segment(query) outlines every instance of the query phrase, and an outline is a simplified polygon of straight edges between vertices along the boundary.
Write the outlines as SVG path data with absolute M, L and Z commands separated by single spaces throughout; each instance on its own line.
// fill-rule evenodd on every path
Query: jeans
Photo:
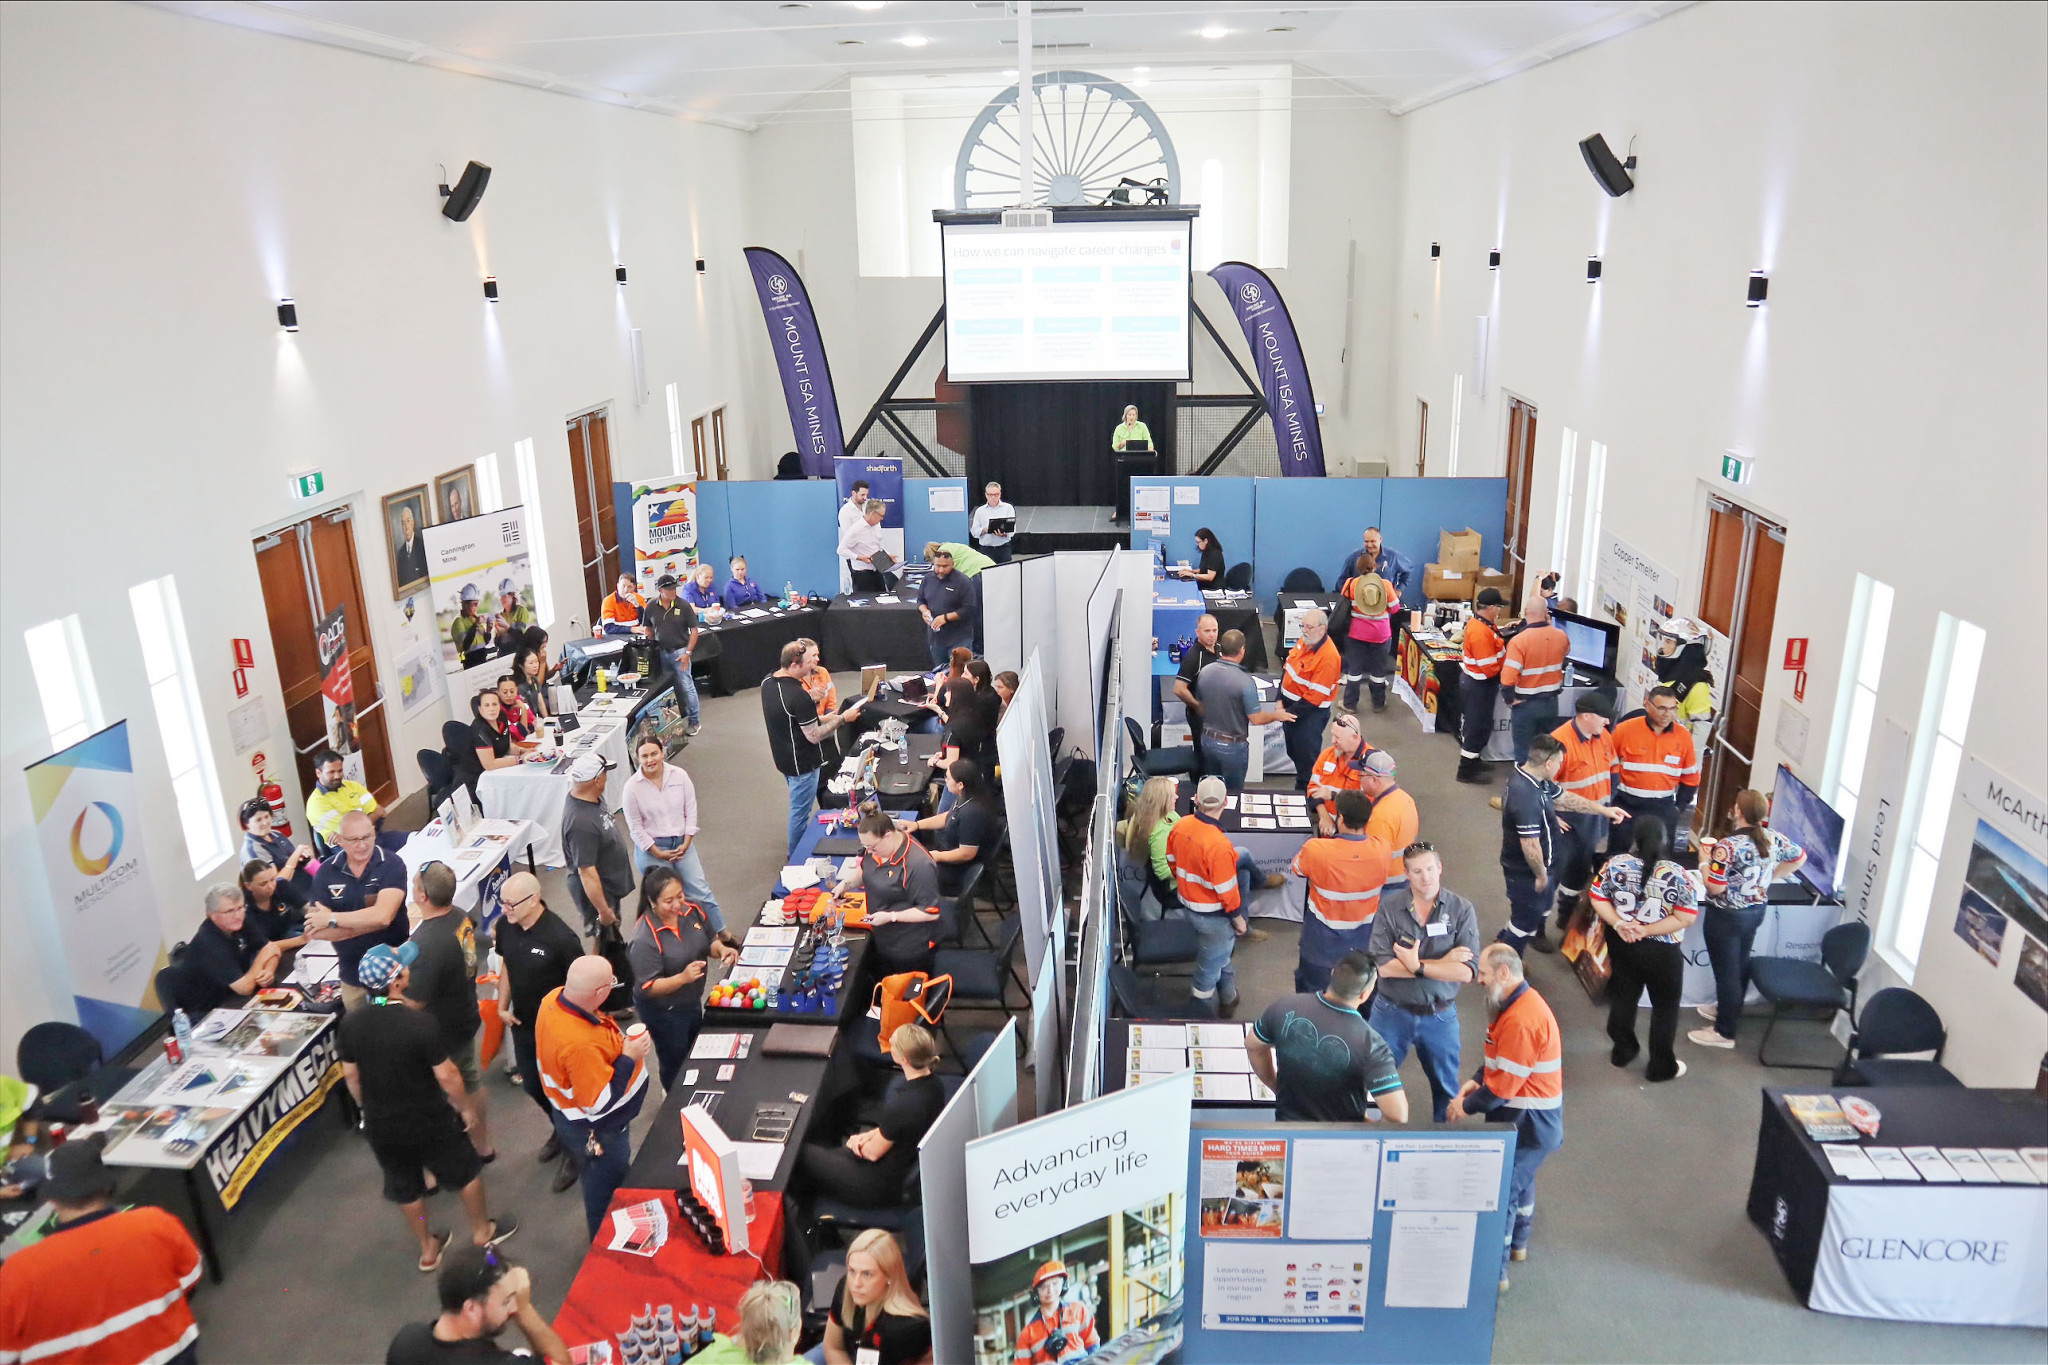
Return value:
M 1510 1194 L 1511 1217 L 1503 1253 L 1502 1276 L 1505 1280 L 1508 1257 L 1512 1250 L 1526 1248 L 1530 1240 L 1535 1208 L 1534 1188 L 1537 1170 L 1554 1148 L 1531 1145 L 1518 1141 L 1512 1167 Z
M 1704 912 L 1702 931 L 1715 979 L 1718 1013 L 1713 1027 L 1724 1038 L 1735 1039 L 1742 1015 L 1750 977 L 1750 964 L 1754 938 L 1768 908 L 1766 903 L 1732 908 L 1709 905 Z
M 1345 688 L 1342 701 L 1346 709 L 1356 711 L 1361 681 L 1369 687 L 1375 710 L 1384 708 L 1393 670 L 1391 639 L 1372 642 L 1347 637 L 1342 646 Z
M 687 1058 L 702 1025 L 703 1015 L 701 1002 L 679 1007 L 668 1007 L 651 1001 L 637 989 L 633 997 L 638 1020 L 647 1026 L 657 1056 L 658 1072 L 665 1092 L 670 1088 L 675 1076 Z
M 1369 921 L 1349 930 L 1341 931 L 1331 927 L 1311 911 L 1305 911 L 1300 936 L 1300 951 L 1294 981 L 1295 991 L 1303 993 L 1319 992 L 1327 987 L 1331 970 L 1346 953 L 1354 951 L 1368 952 L 1372 929 Z
M 1006 541 L 1000 545 L 989 545 L 985 543 L 980 544 L 978 549 L 995 563 L 1000 564 L 1006 564 L 1012 562 L 1013 554 L 1011 542 Z
M 656 858 L 638 846 L 634 847 L 635 867 L 643 878 L 648 870 L 657 866 L 668 867 L 680 876 L 687 898 L 702 908 L 714 933 L 723 930 L 725 926 L 722 914 L 706 878 L 695 842 L 679 859 L 672 861 Z M 657 836 L 654 841 L 656 846 L 665 850 L 680 846 L 681 836 Z
M 1191 981 L 1191 1009 L 1195 1014 L 1212 1015 L 1217 1014 L 1219 986 L 1224 1000 L 1235 1000 L 1238 994 L 1232 956 L 1237 935 L 1229 916 L 1216 912 L 1191 914 L 1190 918 L 1198 941 L 1196 962 Z
M 1512 703 L 1510 719 L 1515 762 L 1519 764 L 1526 761 L 1531 740 L 1539 733 L 1547 733 L 1558 725 L 1557 693 L 1549 692 L 1526 698 L 1518 698 Z
M 673 679 L 687 721 L 693 724 L 699 722 L 701 714 L 699 694 L 684 651 L 678 650 L 661 650 L 664 665 Z
M 808 828 L 818 789 L 820 770 L 814 769 L 804 774 L 785 777 L 789 795 L 788 840 L 788 856 L 792 858 Z
M 1459 1089 L 1460 1033 L 1455 1000 L 1444 1005 L 1434 1014 L 1420 1015 L 1403 1008 L 1382 995 L 1375 997 L 1368 1022 L 1388 1045 L 1397 1067 L 1403 1063 L 1412 1044 L 1425 1071 L 1432 1096 L 1433 1117 L 1437 1123 L 1446 1122 L 1447 1104 Z
M 537 1060 L 535 1030 L 532 1023 L 509 1027 L 515 1060 L 522 1080 L 522 1088 L 541 1110 L 552 1121 L 553 1112 L 542 1087 Z
M 1498 678 L 1476 679 L 1460 671 L 1459 680 L 1459 725 L 1458 729 L 1461 757 L 1477 758 L 1483 755 L 1492 735 L 1498 690 Z
M 1523 952 L 1530 940 L 1542 934 L 1556 894 L 1555 877 L 1547 877 L 1543 891 L 1536 890 L 1534 876 L 1525 865 L 1517 868 L 1502 867 L 1510 911 L 1510 919 L 1497 936 L 1497 940 L 1515 947 L 1518 953 Z
M 1634 1023 L 1641 996 L 1647 987 L 1651 1003 L 1649 1055 L 1644 1078 L 1652 1082 L 1672 1079 L 1678 1069 L 1674 1046 L 1679 1019 L 1685 961 L 1679 944 L 1644 940 L 1631 943 L 1614 934 L 1607 937 L 1611 973 L 1608 991 L 1608 1034 L 1614 1045 L 1612 1056 L 1617 1065 L 1626 1065 L 1640 1050 Z
M 1315 762 L 1320 755 L 1329 713 L 1328 706 L 1309 708 L 1297 701 L 1282 702 L 1294 713 L 1295 719 L 1281 723 L 1287 750 L 1295 771 L 1295 789 L 1300 792 L 1307 791 Z
M 558 1140 L 578 1164 L 589 1235 L 594 1239 L 604 1221 L 611 1199 L 626 1178 L 631 1162 L 629 1123 L 617 1122 L 597 1130 L 595 1135 L 601 1150 L 594 1155 L 587 1150 L 585 1137 L 586 1129 L 572 1124 L 555 1111 L 551 1116 Z
M 1226 739 L 1204 731 L 1201 743 L 1204 773 L 1221 777 L 1229 793 L 1234 794 L 1241 792 L 1245 783 L 1249 761 L 1249 741 Z

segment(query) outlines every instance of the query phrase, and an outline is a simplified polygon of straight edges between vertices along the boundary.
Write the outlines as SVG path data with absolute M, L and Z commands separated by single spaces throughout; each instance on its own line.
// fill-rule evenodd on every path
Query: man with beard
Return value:
M 1482 1067 L 1449 1104 L 1446 1117 L 1451 1123 L 1482 1113 L 1489 1122 L 1512 1122 L 1517 1126 L 1517 1142 L 1510 1189 L 1511 1220 L 1502 1263 L 1501 1290 L 1508 1289 L 1507 1263 L 1526 1260 L 1534 1210 L 1534 1185 L 1537 1168 L 1562 1142 L 1561 1032 L 1549 1005 L 1525 982 L 1521 955 L 1508 944 L 1494 943 L 1481 950 L 1476 977 L 1486 994 L 1490 1018 Z

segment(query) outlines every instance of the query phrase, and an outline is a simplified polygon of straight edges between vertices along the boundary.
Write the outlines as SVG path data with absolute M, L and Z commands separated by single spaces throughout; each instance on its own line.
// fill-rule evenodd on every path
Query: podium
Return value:
M 1151 476 L 1158 473 L 1158 452 L 1151 450 L 1143 452 L 1125 452 L 1112 449 L 1115 474 L 1115 502 L 1114 521 L 1128 524 L 1130 517 L 1130 479 L 1134 476 Z

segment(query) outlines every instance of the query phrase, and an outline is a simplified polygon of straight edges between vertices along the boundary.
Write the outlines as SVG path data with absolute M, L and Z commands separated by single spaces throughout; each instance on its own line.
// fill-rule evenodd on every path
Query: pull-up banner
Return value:
M 1323 476 L 1325 469 L 1321 435 L 1307 367 L 1291 317 L 1277 287 L 1262 271 L 1243 262 L 1222 262 L 1209 272 L 1226 296 L 1250 346 L 1273 425 L 1283 476 Z
M 766 248 L 752 247 L 744 249 L 764 315 L 785 395 L 795 440 L 808 477 L 832 478 L 836 459 L 844 453 L 844 439 L 821 332 L 805 287 L 793 267 L 777 253 Z

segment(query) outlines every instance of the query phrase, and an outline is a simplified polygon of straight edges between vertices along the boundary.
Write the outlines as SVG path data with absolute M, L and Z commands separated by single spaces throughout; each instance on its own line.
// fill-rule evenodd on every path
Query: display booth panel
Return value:
M 982 501 L 981 497 L 969 493 L 965 478 L 904 478 L 904 522 L 906 560 L 922 559 L 924 545 L 931 541 L 968 544 L 970 519 L 973 508 Z M 935 498 L 945 510 L 932 510 Z
M 731 550 L 748 556 L 751 576 L 777 594 L 788 581 L 804 592 L 831 596 L 838 582 L 836 487 L 825 480 L 784 481 L 727 481 L 723 486 L 727 492 Z
M 1254 534 L 1262 552 L 1255 561 L 1254 589 L 1263 612 L 1273 612 L 1282 583 L 1294 568 L 1308 567 L 1322 579 L 1325 590 L 1334 591 L 1338 585 L 1330 580 L 1344 558 L 1360 549 L 1363 530 L 1383 522 L 1383 487 L 1390 479 L 1262 478 L 1256 480 Z
M 1502 563 L 1502 538 L 1505 525 L 1507 491 L 1505 478 L 1391 478 L 1383 481 L 1384 497 L 1380 523 L 1386 543 L 1414 564 L 1418 580 L 1425 564 L 1438 559 L 1439 534 L 1443 531 L 1477 530 L 1482 536 L 1481 564 L 1498 570 Z M 1354 550 L 1361 528 L 1354 535 Z
M 1201 556 L 1194 543 L 1194 533 L 1205 526 L 1212 531 L 1223 551 L 1226 566 L 1255 561 L 1254 484 L 1258 481 L 1251 478 L 1183 477 L 1135 477 L 1130 480 L 1134 505 L 1143 490 L 1167 489 L 1167 534 L 1164 538 L 1166 563 L 1172 564 L 1185 560 L 1194 565 Z M 1141 524 L 1134 510 L 1129 547 L 1149 552 L 1155 540 L 1150 523 Z

